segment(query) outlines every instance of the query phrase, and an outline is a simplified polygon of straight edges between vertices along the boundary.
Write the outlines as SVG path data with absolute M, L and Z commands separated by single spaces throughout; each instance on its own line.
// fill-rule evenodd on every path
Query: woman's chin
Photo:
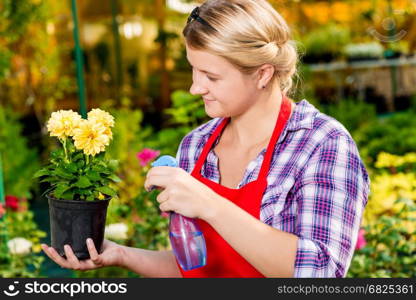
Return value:
M 206 114 L 211 118 L 219 118 L 226 117 L 225 114 L 220 112 L 208 109 L 205 109 Z
M 216 107 L 212 106 L 214 105 L 209 105 L 205 104 L 205 113 L 211 118 L 226 118 L 230 116 L 231 115 L 227 114 L 224 110 L 218 108 L 218 106 Z

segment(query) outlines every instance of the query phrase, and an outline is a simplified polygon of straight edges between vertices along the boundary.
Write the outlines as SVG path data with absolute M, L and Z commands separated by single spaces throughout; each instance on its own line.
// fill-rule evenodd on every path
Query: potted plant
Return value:
M 48 133 L 59 140 L 61 147 L 51 153 L 49 164 L 34 175 L 41 178 L 43 182 L 50 183 L 50 188 L 45 192 L 49 205 L 51 233 L 51 244 L 61 256 L 65 256 L 64 245 L 67 244 L 71 246 L 76 256 L 80 259 L 89 259 L 89 253 L 86 244 L 86 238 L 92 238 L 97 249 L 101 248 L 104 236 L 105 225 L 107 209 L 110 199 L 116 195 L 116 191 L 110 185 L 121 180 L 115 174 L 118 162 L 114 160 L 108 160 L 104 155 L 105 147 L 109 145 L 112 135 L 111 129 L 114 125 L 114 118 L 108 113 L 99 109 L 93 109 L 88 114 L 88 118 L 83 120 L 78 113 L 68 110 L 61 110 L 53 113 L 47 124 Z
M 392 59 L 399 58 L 403 56 L 409 56 L 409 45 L 408 41 L 402 40 L 400 41 L 393 42 L 388 44 L 383 54 L 386 59 Z
M 375 60 L 383 58 L 384 48 L 380 43 L 376 42 L 366 42 L 368 43 L 363 43 L 349 44 L 344 48 L 344 52 L 349 62 L 361 61 L 368 60 Z
M 302 61 L 307 64 L 316 63 L 327 63 L 337 59 L 341 55 L 342 49 L 350 40 L 350 33 L 348 29 L 335 24 L 329 24 L 314 30 L 307 34 L 305 38 L 302 39 L 305 52 L 302 57 Z

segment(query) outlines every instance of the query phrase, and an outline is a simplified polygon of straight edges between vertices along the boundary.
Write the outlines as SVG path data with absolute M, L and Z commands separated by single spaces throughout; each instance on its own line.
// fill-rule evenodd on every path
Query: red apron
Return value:
M 291 113 L 291 101 L 284 96 L 283 99 L 281 109 L 270 141 L 257 179 L 245 185 L 239 189 L 232 189 L 221 185 L 205 178 L 201 174 L 201 169 L 213 144 L 228 123 L 230 118 L 224 119 L 211 136 L 204 147 L 200 156 L 191 175 L 209 187 L 218 194 L 232 202 L 256 218 L 260 219 L 260 210 L 263 194 L 267 186 L 267 177 L 274 149 L 280 135 Z M 265 277 L 240 255 L 205 221 L 197 219 L 205 238 L 207 250 L 207 264 L 203 267 L 188 271 L 185 271 L 178 265 L 183 277 L 210 277 Z

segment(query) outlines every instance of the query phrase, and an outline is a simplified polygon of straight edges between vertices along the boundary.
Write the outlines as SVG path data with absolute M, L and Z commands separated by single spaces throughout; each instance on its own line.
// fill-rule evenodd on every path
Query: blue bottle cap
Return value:
M 177 167 L 178 165 L 178 164 L 175 158 L 169 155 L 164 155 L 160 157 L 157 160 L 151 164 L 152 167 L 163 166 Z

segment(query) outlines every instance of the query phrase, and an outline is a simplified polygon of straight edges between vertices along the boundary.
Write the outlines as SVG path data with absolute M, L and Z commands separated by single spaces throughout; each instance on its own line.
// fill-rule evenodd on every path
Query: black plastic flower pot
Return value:
M 94 242 L 96 249 L 100 254 L 104 237 L 107 209 L 111 197 L 102 200 L 92 201 L 78 201 L 57 199 L 48 194 L 49 212 L 50 216 L 51 246 L 63 257 L 65 257 L 64 246 L 66 244 L 70 245 L 76 257 L 81 260 L 90 258 L 86 242 L 87 238 L 91 238 Z

